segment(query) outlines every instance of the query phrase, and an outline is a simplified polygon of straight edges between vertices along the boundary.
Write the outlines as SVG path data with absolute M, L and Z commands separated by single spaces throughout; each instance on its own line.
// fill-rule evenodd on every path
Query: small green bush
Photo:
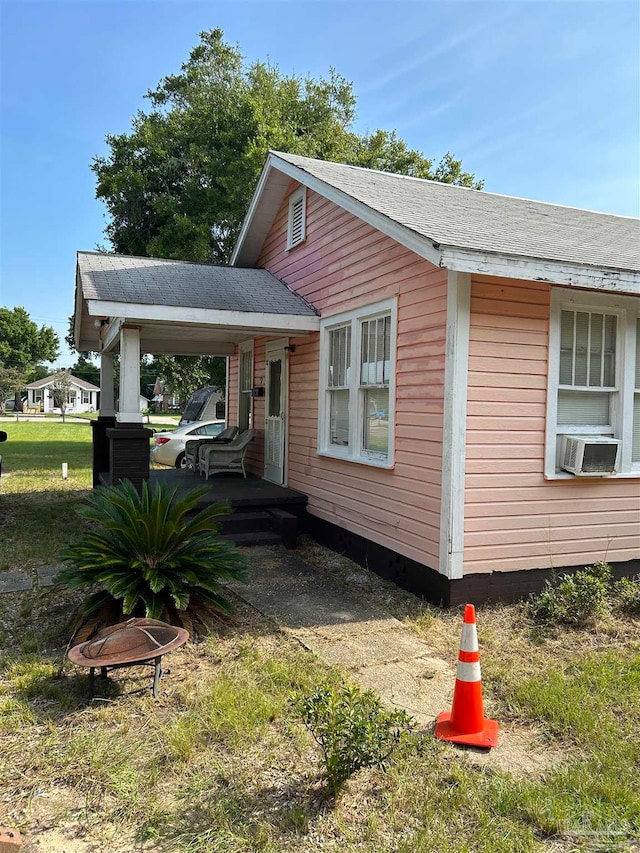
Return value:
M 337 794 L 347 779 L 360 769 L 373 766 L 384 769 L 388 758 L 403 736 L 414 728 L 416 722 L 403 710 L 390 711 L 384 708 L 380 700 L 372 690 L 362 692 L 358 687 L 344 684 L 336 687 L 321 687 L 309 695 L 296 694 L 291 701 L 321 749 L 327 788 L 331 795 Z
M 593 624 L 609 612 L 609 596 L 611 588 L 611 566 L 604 561 L 599 561 L 572 574 L 564 574 L 555 582 L 546 581 L 542 591 L 538 596 L 532 595 L 527 603 L 527 613 L 534 621 L 549 624 L 564 624 L 578 627 Z
M 630 615 L 640 615 L 640 575 L 633 578 L 622 578 L 613 586 L 613 592 L 614 602 L 617 610 Z

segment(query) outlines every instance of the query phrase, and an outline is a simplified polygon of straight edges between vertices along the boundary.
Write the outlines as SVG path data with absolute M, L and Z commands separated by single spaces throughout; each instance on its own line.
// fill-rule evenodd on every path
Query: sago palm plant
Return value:
M 60 556 L 65 565 L 56 579 L 72 588 L 98 584 L 102 590 L 89 596 L 81 609 L 88 614 L 112 598 L 121 601 L 123 613 L 159 618 L 165 613 L 187 610 L 191 596 L 229 613 L 230 605 L 220 592 L 219 578 L 243 580 L 246 568 L 244 558 L 231 543 L 221 538 L 217 518 L 229 511 L 223 503 L 213 503 L 189 518 L 206 489 L 198 489 L 182 494 L 161 484 L 144 483 L 140 495 L 129 481 L 94 491 L 78 513 L 92 524 L 81 540 L 67 547 Z

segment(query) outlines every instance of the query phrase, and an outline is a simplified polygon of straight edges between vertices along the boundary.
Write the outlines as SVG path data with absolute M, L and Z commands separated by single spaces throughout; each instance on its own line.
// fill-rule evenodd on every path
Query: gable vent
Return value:
M 304 241 L 305 237 L 305 212 L 306 196 L 304 188 L 291 196 L 289 204 L 289 215 L 288 224 L 287 247 L 288 249 L 292 248 Z

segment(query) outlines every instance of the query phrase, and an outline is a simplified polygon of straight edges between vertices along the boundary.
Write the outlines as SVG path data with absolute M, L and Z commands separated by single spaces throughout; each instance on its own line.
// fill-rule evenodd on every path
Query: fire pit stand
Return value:
M 172 626 L 158 620 L 142 618 L 136 618 L 102 629 L 89 641 L 76 645 L 69 651 L 68 656 L 74 663 L 89 668 L 89 685 L 90 697 L 94 698 L 95 680 L 95 670 L 100 669 L 100 679 L 106 680 L 110 671 L 127 667 L 144 665 L 154 667 L 152 690 L 155 699 L 158 695 L 158 684 L 163 674 L 169 670 L 162 670 L 162 661 L 163 655 L 180 647 L 187 641 L 189 634 L 185 629 Z
M 146 665 L 154 667 L 154 675 L 151 689 L 154 698 L 158 699 L 158 685 L 162 676 L 170 670 L 162 670 L 162 654 L 152 660 L 141 661 L 134 661 L 127 663 L 115 664 L 108 666 L 100 666 L 100 680 L 107 680 L 109 671 L 135 666 L 139 666 Z M 95 671 L 99 667 L 90 667 L 89 672 L 89 695 L 92 700 L 95 694 Z

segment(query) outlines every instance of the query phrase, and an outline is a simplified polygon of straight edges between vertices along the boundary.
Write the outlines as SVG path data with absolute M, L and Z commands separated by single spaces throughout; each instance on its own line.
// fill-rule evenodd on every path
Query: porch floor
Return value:
M 187 469 L 151 469 L 150 474 L 150 481 L 163 482 L 172 487 L 177 487 L 179 491 L 185 491 L 201 486 L 206 486 L 209 492 L 198 502 L 201 507 L 216 501 L 227 501 L 234 510 L 244 510 L 265 507 L 286 507 L 293 513 L 297 504 L 301 511 L 307 503 L 307 496 L 295 490 L 274 484 L 260 478 L 249 475 L 245 479 L 235 474 L 230 475 L 219 474 L 206 480 Z

